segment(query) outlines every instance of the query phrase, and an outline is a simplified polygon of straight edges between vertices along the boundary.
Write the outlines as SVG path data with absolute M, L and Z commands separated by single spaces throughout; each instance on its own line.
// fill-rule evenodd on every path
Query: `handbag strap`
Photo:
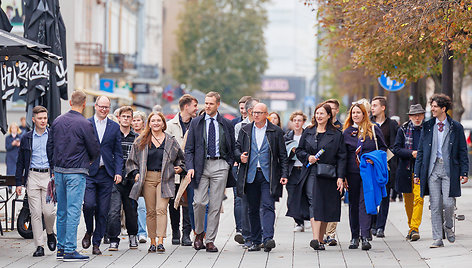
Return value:
M 372 124 L 372 130 L 375 143 L 376 147 L 376 150 L 380 150 L 378 148 L 378 146 L 377 138 L 375 130 L 375 126 L 376 125 Z

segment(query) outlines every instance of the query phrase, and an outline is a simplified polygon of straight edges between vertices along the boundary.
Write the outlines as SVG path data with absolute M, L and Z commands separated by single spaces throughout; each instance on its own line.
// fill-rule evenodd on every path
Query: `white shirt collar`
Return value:
M 253 127 L 257 129 L 262 130 L 267 128 L 267 121 L 266 119 L 265 124 L 262 128 L 258 128 L 256 125 L 255 121 L 254 123 L 254 126 Z
M 96 124 L 106 124 L 107 122 L 108 117 L 105 117 L 105 119 L 101 120 L 96 116 L 96 113 L 94 116 L 94 120 Z
M 440 122 L 444 123 L 445 126 L 447 122 L 447 116 L 446 119 L 445 119 L 442 121 L 440 121 L 437 117 L 436 120 L 436 124 L 438 124 Z
M 209 120 L 211 118 L 215 119 L 215 121 L 216 121 L 218 114 L 217 112 L 213 117 L 212 117 L 207 114 L 205 116 L 205 120 Z

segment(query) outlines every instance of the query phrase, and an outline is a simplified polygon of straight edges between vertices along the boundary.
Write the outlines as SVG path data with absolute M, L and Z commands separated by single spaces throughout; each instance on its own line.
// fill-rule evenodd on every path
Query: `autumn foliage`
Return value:
M 313 0 L 304 2 L 317 11 L 318 20 L 324 30 L 321 39 L 322 44 L 329 47 L 329 51 L 335 54 L 350 53 L 350 64 L 355 68 L 364 68 L 368 74 L 378 75 L 385 71 L 392 78 L 414 81 L 429 74 L 437 74 L 441 72 L 441 62 L 446 46 L 453 50 L 455 57 L 462 57 L 466 62 L 471 59 L 472 1 L 458 0 L 346 0 Z

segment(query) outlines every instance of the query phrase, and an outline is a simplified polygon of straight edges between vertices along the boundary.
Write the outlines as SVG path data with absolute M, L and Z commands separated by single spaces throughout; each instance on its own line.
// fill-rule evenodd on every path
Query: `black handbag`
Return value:
M 316 173 L 317 177 L 325 178 L 330 179 L 336 179 L 336 167 L 333 165 L 321 163 L 318 163 L 317 165 L 317 169 Z

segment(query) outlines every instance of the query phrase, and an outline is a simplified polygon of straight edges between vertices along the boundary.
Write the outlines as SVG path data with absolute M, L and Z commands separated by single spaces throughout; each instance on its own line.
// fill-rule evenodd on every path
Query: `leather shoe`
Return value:
M 103 238 L 103 244 L 110 244 L 110 238 L 105 234 Z
M 33 257 L 39 257 L 44 256 L 44 248 L 42 246 L 38 246 L 36 250 L 33 254 Z
M 354 238 L 352 239 L 351 239 L 349 247 L 349 249 L 357 249 L 359 246 L 359 238 Z
M 264 243 L 264 252 L 269 252 L 274 248 L 276 247 L 275 240 L 271 239 L 269 239 L 265 242 Z
M 218 248 L 215 246 L 213 242 L 210 242 L 206 244 L 206 252 L 218 252 Z
M 379 238 L 383 238 L 385 237 L 384 230 L 379 228 L 377 231 L 376 236 Z
M 252 244 L 248 249 L 248 251 L 260 251 L 261 249 L 261 248 L 259 244 Z
M 192 244 L 192 242 L 189 235 L 185 235 L 185 233 L 182 238 L 181 245 L 184 246 L 191 246 Z
M 197 250 L 204 249 L 205 247 L 203 243 L 203 239 L 205 235 L 205 232 L 203 232 L 201 233 L 196 235 L 194 243 L 194 248 Z
M 91 238 L 92 234 L 86 232 L 82 240 L 82 246 L 84 249 L 88 249 L 90 247 L 91 243 Z
M 93 247 L 92 254 L 95 255 L 101 255 L 102 253 L 100 250 L 98 245 L 93 245 Z
M 57 245 L 56 237 L 55 233 L 52 233 L 47 235 L 47 244 L 50 251 L 55 251 L 56 249 L 56 243 Z
M 363 237 L 362 238 L 362 250 L 369 250 L 371 249 L 371 245 L 367 238 Z

